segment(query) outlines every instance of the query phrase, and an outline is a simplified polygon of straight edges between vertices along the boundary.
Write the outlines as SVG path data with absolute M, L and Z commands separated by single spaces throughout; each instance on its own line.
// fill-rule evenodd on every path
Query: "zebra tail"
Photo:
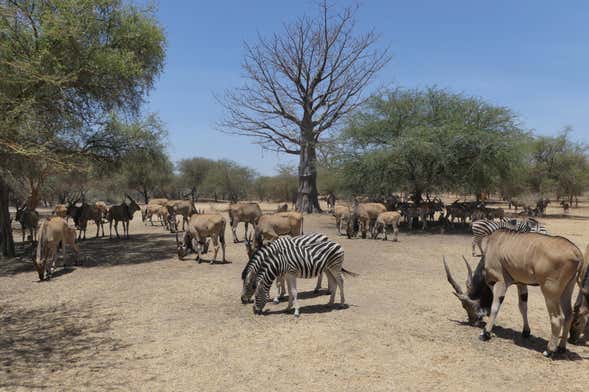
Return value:
M 357 273 L 355 273 L 345 269 L 345 268 L 342 267 L 341 271 L 346 275 L 353 277 L 357 277 L 360 275 Z

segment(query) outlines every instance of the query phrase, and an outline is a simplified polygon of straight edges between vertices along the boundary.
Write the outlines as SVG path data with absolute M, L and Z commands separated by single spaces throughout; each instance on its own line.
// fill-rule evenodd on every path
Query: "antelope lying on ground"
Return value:
M 182 260 L 190 250 L 197 253 L 197 261 L 201 263 L 200 254 L 208 252 L 208 243 L 207 239 L 211 238 L 214 248 L 214 255 L 210 262 L 212 264 L 216 261 L 220 242 L 222 250 L 222 260 L 224 264 L 226 260 L 225 255 L 225 240 L 224 236 L 226 224 L 225 219 L 219 214 L 194 214 L 190 219 L 187 230 L 185 232 L 181 242 L 180 242 L 176 233 L 178 259 Z
M 288 212 L 284 213 L 277 213 L 269 215 L 262 215 L 257 222 L 255 230 L 255 242 L 257 248 L 262 245 L 264 241 L 272 241 L 282 235 L 288 235 L 295 236 L 303 234 L 303 214 L 296 212 Z
M 53 217 L 48 220 L 42 222 L 39 229 L 39 240 L 37 244 L 37 249 L 35 261 L 35 267 L 38 273 L 40 280 L 49 279 L 52 275 L 55 268 L 55 263 L 57 256 L 57 248 L 61 242 L 63 254 L 63 266 L 65 269 L 66 257 L 66 245 L 72 247 L 76 253 L 75 265 L 78 263 L 79 249 L 75 242 L 76 238 L 76 233 L 75 229 L 68 226 L 66 221 L 60 217 Z
M 461 302 L 471 323 L 480 323 L 484 314 L 491 315 L 479 338 L 484 341 L 491 339 L 491 332 L 508 287 L 515 283 L 518 287 L 519 299 L 519 307 L 523 320 L 522 337 L 529 337 L 530 331 L 527 316 L 527 300 L 528 296 L 527 285 L 539 285 L 544 296 L 550 319 L 552 334 L 544 355 L 550 357 L 556 352 L 564 352 L 566 348 L 566 340 L 573 318 L 571 307 L 571 297 L 575 282 L 583 264 L 583 255 L 575 245 L 565 238 L 532 233 L 519 233 L 501 230 L 495 232 L 489 236 L 485 254 L 481 259 L 473 274 L 467 262 L 468 276 L 465 294 L 452 276 L 444 259 L 444 265 L 448 281 L 455 290 L 454 294 Z M 585 290 L 584 295 L 586 300 L 589 292 Z
M 352 228 L 351 233 L 348 233 L 348 237 L 355 237 L 360 230 L 362 234 L 362 238 L 366 238 L 367 231 L 373 232 L 373 227 L 379 214 L 386 211 L 386 207 L 380 203 L 360 203 L 354 202 L 351 212 Z
M 24 245 L 25 239 L 25 233 L 27 229 L 29 230 L 32 243 L 36 241 L 37 233 L 37 227 L 39 220 L 39 215 L 37 211 L 29 209 L 26 204 L 21 207 L 17 209 L 15 219 L 20 223 L 22 232 L 22 241 Z
M 239 223 L 244 221 L 245 225 L 245 234 L 244 236 L 247 240 L 248 225 L 250 224 L 255 227 L 259 219 L 262 215 L 262 211 L 257 203 L 237 203 L 229 205 L 229 213 L 230 223 L 232 231 L 234 244 L 235 243 L 239 242 L 236 232 Z M 286 204 L 282 205 L 285 206 Z
M 130 200 L 130 204 L 122 203 L 119 205 L 115 205 L 110 208 L 107 217 L 109 224 L 109 237 L 112 238 L 112 226 L 114 220 L 115 226 L 115 230 L 117 238 L 119 238 L 118 227 L 119 220 L 123 225 L 123 238 L 129 238 L 129 221 L 133 219 L 134 214 L 136 211 L 140 211 L 140 208 L 136 202 L 130 196 L 126 194 L 125 196 Z
M 383 240 L 387 241 L 387 229 L 392 226 L 393 230 L 393 241 L 398 241 L 398 234 L 399 230 L 398 228 L 401 216 L 399 212 L 393 211 L 388 211 L 379 214 L 376 221 L 372 234 L 372 239 L 377 239 L 380 232 L 384 230 L 384 236 Z

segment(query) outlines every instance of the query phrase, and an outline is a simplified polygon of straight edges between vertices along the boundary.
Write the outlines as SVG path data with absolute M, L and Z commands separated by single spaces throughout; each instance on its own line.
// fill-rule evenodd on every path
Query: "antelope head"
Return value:
M 445 257 L 443 258 L 443 262 L 446 275 L 448 281 L 454 290 L 453 294 L 456 296 L 467 313 L 468 320 L 470 324 L 480 326 L 483 322 L 483 317 L 489 314 L 493 296 L 491 290 L 486 283 L 484 279 L 484 256 L 481 260 L 474 273 L 466 259 L 462 256 L 467 269 L 466 292 L 460 286 L 453 277 L 447 264 Z

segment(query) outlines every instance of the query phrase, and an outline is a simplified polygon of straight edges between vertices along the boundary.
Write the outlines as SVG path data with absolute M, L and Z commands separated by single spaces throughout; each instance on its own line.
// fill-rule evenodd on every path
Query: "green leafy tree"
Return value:
M 152 88 L 155 79 L 162 70 L 165 53 L 165 41 L 163 31 L 156 20 L 152 9 L 142 9 L 119 0 L 0 0 L 0 168 L 0 226 L 2 254 L 14 256 L 14 245 L 9 225 L 8 204 L 9 185 L 3 180 L 7 173 L 19 177 L 23 161 L 38 162 L 36 178 L 43 178 L 40 174 L 88 167 L 88 161 L 97 159 L 114 161 L 140 145 L 140 140 L 132 139 L 132 130 L 122 127 L 120 118 L 129 118 L 137 115 L 146 93 Z
M 506 108 L 492 106 L 479 99 L 451 93 L 435 87 L 424 90 L 395 90 L 372 97 L 362 109 L 351 117 L 342 135 L 342 142 L 345 152 L 343 162 L 343 182 L 357 194 L 384 195 L 394 191 L 410 192 L 415 200 L 421 200 L 423 194 L 445 190 L 465 190 L 477 195 L 494 190 L 522 158 L 520 153 L 525 134 L 519 129 L 515 116 Z
M 187 194 L 191 194 L 193 202 L 197 200 L 202 187 L 209 173 L 215 167 L 215 161 L 206 158 L 194 157 L 196 158 L 185 159 L 181 160 L 177 165 L 179 173 L 179 181 L 185 192 L 188 190 Z

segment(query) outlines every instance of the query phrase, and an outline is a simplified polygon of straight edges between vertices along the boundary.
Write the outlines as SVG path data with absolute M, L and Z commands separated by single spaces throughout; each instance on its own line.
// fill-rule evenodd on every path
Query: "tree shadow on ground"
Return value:
M 97 370 L 118 365 L 113 358 L 121 355 L 107 355 L 129 347 L 111 335 L 111 325 L 114 319 L 111 313 L 101 313 L 91 303 L 85 303 L 76 307 L 69 305 L 59 305 L 27 310 L 14 307 L 3 307 L 0 319 L 0 389 L 17 388 L 33 389 L 42 388 L 56 388 L 57 385 L 48 385 L 47 376 L 54 372 L 75 368 Z M 97 379 L 98 383 L 104 382 Z
M 84 268 L 99 266 L 107 266 L 148 263 L 176 256 L 175 237 L 167 233 L 146 233 L 133 235 L 128 239 L 120 239 L 104 237 L 92 238 L 77 242 L 81 252 L 79 258 L 80 266 Z M 24 272 L 34 271 L 33 254 L 28 254 L 20 257 L 0 260 L 0 277 L 9 276 Z M 66 265 L 70 266 L 74 264 L 73 251 L 68 246 Z M 56 263 L 56 267 L 60 267 L 64 264 L 60 249 Z

